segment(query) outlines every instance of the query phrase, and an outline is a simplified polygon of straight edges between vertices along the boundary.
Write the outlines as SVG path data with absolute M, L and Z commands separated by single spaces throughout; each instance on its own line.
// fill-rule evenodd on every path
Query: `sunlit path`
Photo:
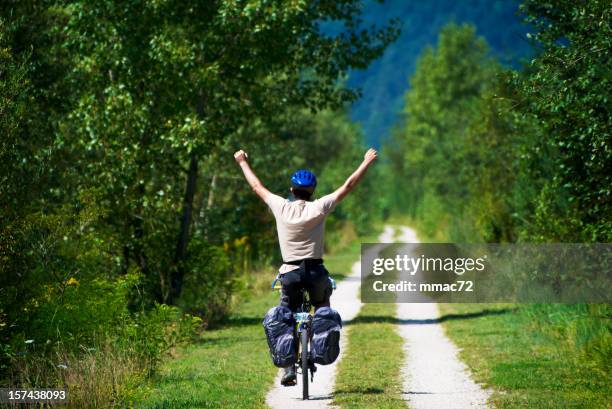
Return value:
M 441 324 L 434 322 L 439 316 L 437 303 L 398 303 L 397 316 L 403 323 L 399 325 L 399 332 L 405 341 L 405 347 L 406 361 L 402 371 L 404 377 L 403 386 L 403 395 L 412 409 L 452 409 L 487 408 L 486 403 L 491 391 L 484 390 L 470 378 L 469 369 L 459 360 L 457 347 L 448 339 Z M 407 227 L 400 227 L 401 233 L 398 242 L 417 243 L 418 239 L 415 231 Z

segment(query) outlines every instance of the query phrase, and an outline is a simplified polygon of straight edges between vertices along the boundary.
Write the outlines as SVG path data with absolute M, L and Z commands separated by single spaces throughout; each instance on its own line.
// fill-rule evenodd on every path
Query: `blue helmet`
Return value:
M 313 173 L 308 170 L 301 169 L 298 170 L 292 175 L 291 180 L 293 187 L 310 191 L 313 191 L 316 186 L 317 182 L 316 177 Z

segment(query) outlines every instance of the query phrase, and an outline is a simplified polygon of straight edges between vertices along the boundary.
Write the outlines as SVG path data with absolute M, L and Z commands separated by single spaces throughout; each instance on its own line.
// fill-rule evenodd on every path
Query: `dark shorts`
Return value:
M 332 291 L 332 286 L 329 277 L 329 273 L 322 264 L 305 267 L 301 266 L 299 268 L 283 274 L 280 279 L 282 287 L 280 304 L 287 307 L 294 313 L 302 303 L 302 295 L 301 290 L 304 289 L 308 292 L 310 299 L 312 305 L 316 308 L 323 305 L 328 305 Z

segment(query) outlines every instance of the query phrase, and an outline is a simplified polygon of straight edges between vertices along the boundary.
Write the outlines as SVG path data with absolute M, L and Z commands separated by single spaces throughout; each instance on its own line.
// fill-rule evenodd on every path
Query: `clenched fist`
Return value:
M 370 163 L 374 162 L 377 158 L 377 151 L 374 149 L 370 148 L 365 154 L 364 157 L 364 161 L 368 163 Z
M 247 153 L 242 150 L 238 150 L 240 151 L 235 152 L 234 156 L 235 160 L 239 163 L 245 162 L 248 157 Z

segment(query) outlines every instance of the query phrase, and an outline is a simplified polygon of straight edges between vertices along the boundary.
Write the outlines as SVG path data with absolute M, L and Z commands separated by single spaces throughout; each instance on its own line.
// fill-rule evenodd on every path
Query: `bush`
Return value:
M 223 247 L 211 245 L 204 241 L 193 238 L 190 247 L 190 255 L 182 293 L 177 305 L 184 311 L 202 318 L 206 324 L 222 318 L 229 312 L 231 296 L 238 273 L 248 261 L 248 251 L 244 243 L 232 248 L 233 256 L 231 262 L 227 251 Z
M 14 354 L 12 361 L 12 375 L 9 380 L 9 384 L 24 387 L 68 387 L 70 395 L 69 407 L 79 408 L 96 407 L 109 407 L 134 400 L 144 380 L 153 374 L 162 358 L 173 348 L 192 339 L 200 327 L 201 322 L 199 318 L 185 315 L 177 308 L 164 305 L 157 305 L 151 311 L 134 315 L 124 314 L 111 325 L 107 324 L 91 335 L 90 341 L 75 348 L 71 345 L 60 343 L 50 352 L 38 350 L 35 344 L 24 344 L 28 347 L 22 353 Z

